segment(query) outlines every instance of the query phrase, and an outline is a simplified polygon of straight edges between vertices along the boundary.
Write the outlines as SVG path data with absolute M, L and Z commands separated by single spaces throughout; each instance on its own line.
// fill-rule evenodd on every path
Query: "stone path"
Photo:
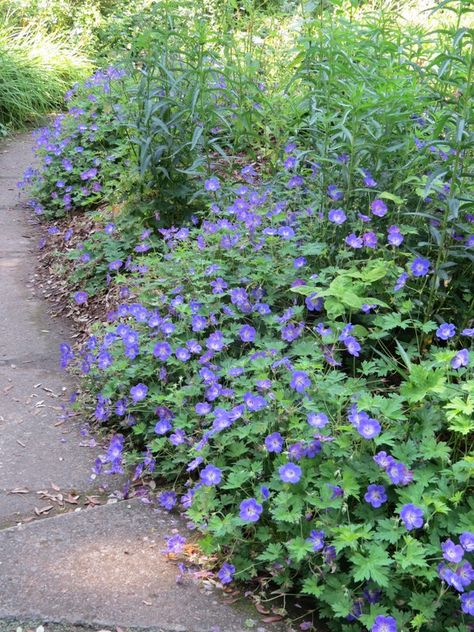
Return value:
M 165 538 L 183 527 L 176 519 L 165 513 L 153 511 L 138 501 L 125 501 L 58 515 L 42 514 L 41 520 L 30 520 L 44 504 L 37 491 L 86 494 L 94 487 L 89 474 L 98 449 L 81 446 L 80 421 L 60 420 L 61 406 L 73 386 L 59 367 L 59 346 L 70 334 L 67 324 L 51 319 L 35 285 L 35 248 L 38 237 L 27 211 L 19 207 L 16 183 L 32 160 L 30 136 L 23 135 L 0 145 L 0 631 L 14 631 L 21 622 L 32 621 L 69 626 L 139 628 L 174 632 L 245 632 L 253 622 L 253 630 L 280 632 L 285 628 L 261 625 L 255 610 L 244 604 L 238 607 L 224 604 L 220 593 L 205 588 L 185 576 L 181 583 L 176 583 L 177 567 L 161 553 Z

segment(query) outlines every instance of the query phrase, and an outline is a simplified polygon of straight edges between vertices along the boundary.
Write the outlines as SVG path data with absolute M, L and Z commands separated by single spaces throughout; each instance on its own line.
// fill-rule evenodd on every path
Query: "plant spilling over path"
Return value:
M 474 506 L 472 498 L 474 385 L 469 344 L 474 334 L 472 292 L 473 204 L 467 186 L 472 155 L 472 110 L 473 32 L 460 27 L 434 35 L 414 29 L 404 36 L 394 18 L 370 16 L 353 22 L 321 12 L 317 16 L 301 14 L 288 77 L 275 63 L 284 53 L 260 57 L 258 75 L 271 77 L 272 87 L 259 90 L 229 57 L 216 55 L 220 45 L 225 52 L 231 35 L 210 37 L 200 20 L 189 22 L 202 43 L 201 57 L 184 57 L 183 47 L 169 42 L 177 33 L 155 35 L 166 54 L 156 55 L 154 30 L 143 39 L 132 64 L 99 72 L 71 96 L 70 111 L 37 136 L 41 167 L 27 174 L 35 195 L 33 209 L 49 218 L 128 197 L 127 204 L 93 212 L 96 226 L 89 237 L 78 242 L 69 228 L 61 237 L 74 301 L 82 310 L 108 287 L 121 296 L 107 323 L 100 324 L 77 353 L 63 344 L 62 365 L 73 363 L 83 373 L 97 422 L 115 432 L 108 450 L 95 464 L 95 473 L 116 472 L 131 464 L 134 479 L 153 474 L 166 486 L 152 501 L 186 514 L 190 528 L 203 534 L 201 548 L 220 557 L 219 581 L 253 580 L 276 587 L 279 595 L 299 593 L 311 599 L 316 615 L 330 621 L 331 630 L 467 632 L 474 609 Z M 168 542 L 169 552 L 180 552 L 186 540 L 177 535 Z M 256 135 L 246 123 L 259 113 Z M 232 53 L 244 54 L 236 37 Z M 305 617 L 300 629 L 311 629 L 311 620 Z M 217 114 L 223 129 L 214 129 Z M 55 224 L 49 234 L 62 233 Z

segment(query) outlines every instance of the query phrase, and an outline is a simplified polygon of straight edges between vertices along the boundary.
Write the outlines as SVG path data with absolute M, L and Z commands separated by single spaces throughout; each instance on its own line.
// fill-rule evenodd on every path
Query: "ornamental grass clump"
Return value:
M 6 22 L 0 24 L 0 129 L 14 129 L 37 123 L 39 119 L 55 109 L 62 108 L 64 92 L 75 82 L 85 78 L 91 70 L 91 65 L 82 52 L 70 46 L 65 36 L 57 34 L 45 34 L 36 28 L 14 28 Z

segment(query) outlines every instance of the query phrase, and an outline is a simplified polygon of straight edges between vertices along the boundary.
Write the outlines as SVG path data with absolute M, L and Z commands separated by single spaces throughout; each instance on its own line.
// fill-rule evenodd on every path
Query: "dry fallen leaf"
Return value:
M 35 510 L 35 514 L 39 516 L 50 511 L 54 508 L 53 505 L 50 505 L 40 508 L 35 507 L 34 512 Z
M 265 617 L 261 620 L 265 623 L 271 623 L 280 621 L 284 618 L 280 615 L 273 615 Z

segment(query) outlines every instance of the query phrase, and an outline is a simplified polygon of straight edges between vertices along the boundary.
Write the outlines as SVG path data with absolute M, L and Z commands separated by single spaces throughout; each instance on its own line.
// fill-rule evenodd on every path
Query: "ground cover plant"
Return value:
M 93 206 L 96 227 L 89 237 L 66 249 L 73 301 L 83 309 L 109 286 L 120 294 L 120 302 L 77 352 L 63 344 L 61 362 L 82 372 L 97 423 L 114 433 L 109 449 L 95 464 L 95 474 L 131 469 L 133 480 L 155 475 L 164 488 L 150 501 L 185 514 L 191 530 L 202 534 L 201 547 L 221 560 L 216 574 L 224 585 L 236 580 L 255 581 L 269 598 L 299 593 L 310 598 L 315 617 L 326 620 L 331 630 L 467 632 L 474 613 L 474 509 L 472 495 L 474 408 L 471 340 L 474 333 L 472 287 L 474 202 L 468 186 L 472 175 L 472 111 L 473 31 L 462 25 L 467 3 L 447 3 L 454 12 L 454 27 L 428 32 L 418 25 L 400 26 L 394 13 L 334 12 L 305 5 L 297 16 L 281 14 L 286 26 L 296 24 L 291 46 L 267 56 L 252 48 L 257 35 L 274 41 L 281 31 L 263 16 L 260 31 L 232 36 L 211 30 L 198 16 L 186 22 L 190 42 L 203 42 L 188 55 L 178 18 L 175 30 L 147 32 L 124 62 L 99 73 L 72 94 L 67 115 L 37 136 L 42 165 L 25 179 L 33 184 L 34 210 L 50 219 Z M 176 535 L 167 542 L 169 552 L 179 553 L 186 540 Z M 302 630 L 313 628 L 311 612 L 298 622 Z

